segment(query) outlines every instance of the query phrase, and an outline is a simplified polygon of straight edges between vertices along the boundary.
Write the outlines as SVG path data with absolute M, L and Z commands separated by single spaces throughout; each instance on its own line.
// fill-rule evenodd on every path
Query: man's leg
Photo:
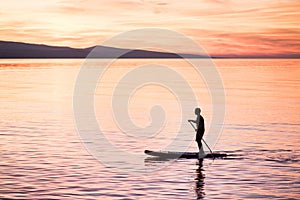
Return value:
M 201 159 L 203 158 L 205 154 L 204 153 L 204 152 L 201 141 L 197 142 L 198 144 L 199 153 L 198 154 L 198 158 Z

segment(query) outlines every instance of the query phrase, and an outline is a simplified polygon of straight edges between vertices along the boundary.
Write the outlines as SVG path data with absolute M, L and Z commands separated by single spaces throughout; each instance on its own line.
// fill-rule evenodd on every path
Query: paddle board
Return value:
M 148 155 L 159 157 L 170 158 L 198 158 L 198 152 L 182 152 L 164 151 L 157 151 L 145 150 L 144 153 Z M 217 153 L 218 152 L 211 154 L 212 153 L 205 154 L 204 158 L 222 158 L 227 156 L 227 154 L 225 153 Z

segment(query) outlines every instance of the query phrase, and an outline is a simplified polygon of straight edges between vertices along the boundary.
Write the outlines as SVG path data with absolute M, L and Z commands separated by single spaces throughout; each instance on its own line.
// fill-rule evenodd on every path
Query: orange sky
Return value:
M 300 0 L 253 0 L 249 1 L 235 0 L 186 0 L 182 1 L 170 0 L 42 0 L 28 0 L 24 1 L 16 0 L 0 0 L 1 4 L 0 11 L 0 40 L 40 43 L 52 45 L 64 45 L 74 47 L 85 47 L 99 45 L 103 41 L 119 33 L 137 28 L 154 27 L 171 29 L 182 33 L 198 42 L 211 54 L 238 54 L 242 55 L 257 54 L 291 54 L 300 53 Z

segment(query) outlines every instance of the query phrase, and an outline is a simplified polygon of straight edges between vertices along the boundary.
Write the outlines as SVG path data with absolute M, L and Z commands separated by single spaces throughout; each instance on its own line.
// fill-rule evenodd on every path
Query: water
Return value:
M 0 111 L 0 198 L 25 199 L 183 199 L 300 199 L 300 193 L 299 135 L 300 129 L 300 60 L 254 59 L 220 59 L 214 61 L 223 80 L 226 96 L 226 115 L 223 131 L 214 149 L 233 155 L 225 159 L 206 160 L 202 163 L 192 159 L 183 159 L 172 161 L 164 161 L 150 158 L 144 155 L 141 161 L 144 166 L 157 170 L 147 173 L 132 173 L 107 167 L 90 155 L 80 141 L 74 120 L 72 107 L 74 84 L 83 60 L 38 60 L 0 60 L 0 67 Z M 146 63 L 158 63 L 175 67 L 189 82 L 196 91 L 208 128 L 211 122 L 212 105 L 208 90 L 203 81 L 196 81 L 193 71 L 179 60 L 133 60 L 127 59 L 116 62 L 107 77 L 103 77 L 104 84 L 96 89 L 95 106 L 97 120 L 102 123 L 105 134 L 113 144 L 131 153 L 142 153 L 146 149 L 159 149 L 172 140 L 172 133 L 178 131 L 177 104 L 173 102 L 174 98 L 167 90 L 152 86 L 138 91 L 130 101 L 131 115 L 136 124 L 143 127 L 152 122 L 149 113 L 151 106 L 158 101 L 168 110 L 164 133 L 151 140 L 124 139 L 124 135 L 117 128 L 111 114 L 109 105 L 112 89 L 120 76 L 135 66 Z M 193 134 L 189 124 L 185 123 L 185 130 Z M 193 151 L 198 150 L 193 142 L 189 150 Z M 106 102 L 97 101 L 104 96 Z

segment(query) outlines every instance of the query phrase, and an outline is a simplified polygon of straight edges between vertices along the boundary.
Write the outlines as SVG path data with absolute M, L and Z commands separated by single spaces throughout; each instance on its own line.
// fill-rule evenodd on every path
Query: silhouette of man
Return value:
M 203 154 L 204 156 L 204 152 L 202 147 L 202 143 L 201 141 L 205 131 L 204 118 L 200 115 L 201 111 L 201 109 L 199 108 L 195 108 L 195 115 L 197 115 L 196 120 L 189 120 L 187 121 L 195 123 L 197 128 L 196 131 L 197 131 L 196 136 L 196 141 L 198 145 L 199 151 L 199 157 L 200 159 Z

